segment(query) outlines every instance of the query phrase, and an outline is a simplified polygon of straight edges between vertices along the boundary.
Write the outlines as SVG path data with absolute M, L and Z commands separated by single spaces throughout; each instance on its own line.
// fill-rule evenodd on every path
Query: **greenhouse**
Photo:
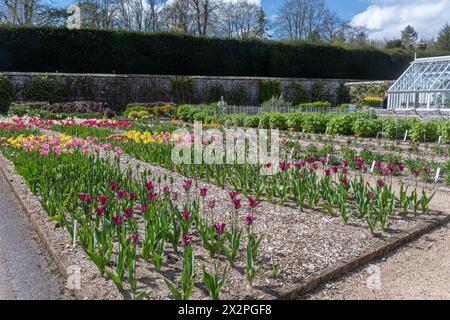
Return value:
M 388 109 L 446 109 L 450 110 L 450 56 L 415 59 L 410 66 L 405 72 L 394 84 L 388 91 Z

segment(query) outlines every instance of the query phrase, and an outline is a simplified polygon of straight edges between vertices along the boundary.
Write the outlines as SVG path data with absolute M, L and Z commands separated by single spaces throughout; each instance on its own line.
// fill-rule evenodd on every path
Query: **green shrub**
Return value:
M 269 100 L 273 97 L 278 97 L 282 94 L 280 81 L 276 80 L 260 80 L 259 83 L 259 95 L 258 93 L 259 102 L 262 103 Z
M 381 131 L 381 122 L 377 119 L 368 119 L 364 117 L 358 117 L 354 122 L 353 126 L 353 130 L 354 134 L 360 137 L 376 137 L 377 133 Z
M 268 129 L 270 128 L 270 114 L 268 113 L 261 113 L 259 119 L 260 119 L 259 128 Z
M 304 115 L 302 123 L 302 128 L 306 131 L 304 132 L 313 133 L 325 133 L 328 121 L 328 119 L 322 114 L 312 113 L 308 113 Z
M 194 99 L 195 82 L 192 78 L 179 76 L 171 77 L 172 92 L 172 96 L 174 97 L 176 103 L 192 103 Z
M 211 112 L 206 110 L 196 112 L 193 116 L 193 120 L 202 122 L 203 123 L 208 116 L 212 116 Z
M 226 116 L 225 118 L 224 125 L 227 126 L 234 126 L 234 117 L 232 116 Z
M 303 129 L 302 126 L 303 118 L 304 118 L 302 113 L 298 112 L 294 112 L 287 115 L 287 125 L 289 130 L 296 131 L 300 131 Z
M 244 118 L 244 125 L 245 127 L 256 128 L 259 126 L 260 121 L 260 117 L 257 115 L 250 115 Z
M 239 127 L 244 126 L 244 120 L 246 116 L 245 114 L 235 114 L 237 115 L 233 115 L 233 125 Z
M 438 139 L 438 124 L 437 122 L 432 120 L 425 122 L 423 122 L 419 120 L 417 120 L 412 124 L 410 132 L 410 136 L 413 141 L 418 142 L 430 142 L 437 141 Z
M 446 143 L 450 142 L 450 121 L 448 120 L 440 123 L 438 132 L 441 137 L 442 135 L 442 142 L 446 142 Z
M 286 130 L 287 128 L 287 118 L 286 114 L 277 112 L 274 112 L 270 114 L 269 122 L 270 124 L 270 128 L 273 129 Z
M 218 120 L 217 116 L 216 116 L 208 115 L 210 116 L 206 116 L 204 120 L 204 123 L 207 124 L 217 123 L 217 118 Z
M 188 105 L 182 105 L 178 107 L 177 112 L 177 117 L 182 120 L 185 121 L 189 121 L 189 119 L 193 110 L 192 111 L 192 107 Z
M 15 100 L 15 92 L 13 86 L 11 82 L 8 78 L 4 76 L 0 76 L 0 113 L 7 113 L 10 106 L 11 102 Z
M 25 88 L 25 99 L 32 101 L 47 102 L 52 103 L 61 102 L 65 101 L 66 91 L 65 87 L 60 81 L 59 77 L 55 76 L 35 76 L 30 78 L 26 81 Z
M 23 104 L 13 104 L 9 109 L 8 114 L 15 116 L 21 117 L 25 115 L 26 114 L 30 114 L 31 112 L 31 110 L 27 105 Z
M 356 116 L 353 114 L 346 114 L 342 115 L 333 115 L 328 123 L 328 133 L 334 134 L 347 135 L 352 135 L 353 133 L 353 126 L 356 119 Z
M 410 130 L 412 122 L 410 119 L 404 118 L 385 118 L 383 121 L 383 131 L 386 138 L 391 139 L 403 139 L 406 131 Z
M 144 106 L 140 105 L 134 105 L 132 106 L 127 106 L 123 113 L 125 116 L 130 117 L 130 113 L 134 112 L 135 113 L 143 111 L 147 111 L 148 108 Z

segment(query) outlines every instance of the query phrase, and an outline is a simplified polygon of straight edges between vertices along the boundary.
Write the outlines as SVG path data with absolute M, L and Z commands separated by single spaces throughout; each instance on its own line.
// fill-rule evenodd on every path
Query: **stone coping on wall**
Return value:
M 235 80 L 262 80 L 266 79 L 282 81 L 335 81 L 344 82 L 349 84 L 366 83 L 382 83 L 390 80 L 376 80 L 372 81 L 352 79 L 326 78 L 291 78 L 269 77 L 256 77 L 234 76 L 210 76 L 188 75 L 169 75 L 147 74 L 121 74 L 99 73 L 70 73 L 48 72 L 22 72 L 0 71 L 0 75 L 13 76 L 37 76 L 44 75 L 78 77 L 94 77 L 117 78 L 170 78 L 175 76 L 188 77 L 195 79 L 212 79 Z

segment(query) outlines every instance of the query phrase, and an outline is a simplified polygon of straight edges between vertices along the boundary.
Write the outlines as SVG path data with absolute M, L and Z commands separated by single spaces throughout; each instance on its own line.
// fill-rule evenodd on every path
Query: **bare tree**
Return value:
M 146 0 L 145 21 L 145 31 L 155 31 L 165 29 L 165 25 L 163 17 L 163 12 L 166 5 L 167 0 Z
M 193 33 L 194 29 L 195 29 L 194 24 L 193 13 L 191 5 L 190 0 L 175 0 L 170 3 L 168 3 L 164 9 L 164 17 L 166 21 L 169 30 L 174 31 L 178 31 L 188 33 Z
M 46 8 L 45 7 L 42 0 L 1 0 L 0 5 L 2 20 L 7 23 L 26 26 L 30 26 L 36 24 L 40 24 L 40 20 Z
M 214 28 L 213 19 L 216 20 L 217 16 L 217 12 L 221 4 L 218 0 L 191 0 L 191 5 L 196 25 L 195 33 L 199 35 L 206 36 L 210 29 Z
M 229 38 L 245 39 L 246 38 L 263 38 L 267 36 L 267 22 L 262 7 L 246 1 L 233 2 L 223 3 L 220 10 L 217 28 L 217 35 L 222 37 Z
M 81 10 L 82 22 L 82 26 L 86 27 L 90 27 L 102 29 L 111 29 L 115 26 L 118 10 L 118 0 L 83 0 L 78 2 L 78 6 L 79 6 Z
M 308 39 L 332 41 L 341 23 L 337 16 L 333 14 L 328 10 L 324 0 L 287 0 L 282 6 L 279 11 L 277 20 L 278 30 L 281 36 L 290 40 L 297 40 Z

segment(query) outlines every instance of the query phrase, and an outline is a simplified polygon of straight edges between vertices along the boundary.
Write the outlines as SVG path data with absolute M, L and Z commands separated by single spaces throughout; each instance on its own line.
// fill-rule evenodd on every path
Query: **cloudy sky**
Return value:
M 330 9 L 335 12 L 344 19 L 348 19 L 355 25 L 366 26 L 370 31 L 370 37 L 373 39 L 385 39 L 389 40 L 398 37 L 402 29 L 409 24 L 415 27 L 421 38 L 430 38 L 436 35 L 445 23 L 450 23 L 450 0 L 326 0 Z M 249 0 L 253 2 L 260 3 L 264 8 L 268 17 L 274 17 L 284 0 Z M 74 0 L 52 0 L 64 6 L 77 2 Z
M 365 26 L 370 30 L 370 37 L 373 39 L 391 39 L 395 37 L 399 37 L 400 31 L 408 24 L 414 26 L 419 33 L 419 37 L 428 38 L 435 36 L 445 23 L 450 23 L 450 0 L 326 0 L 331 10 L 335 12 L 344 19 L 349 19 L 354 25 Z M 261 0 L 262 5 L 267 11 L 269 16 L 276 14 L 277 8 L 282 4 L 284 0 Z

